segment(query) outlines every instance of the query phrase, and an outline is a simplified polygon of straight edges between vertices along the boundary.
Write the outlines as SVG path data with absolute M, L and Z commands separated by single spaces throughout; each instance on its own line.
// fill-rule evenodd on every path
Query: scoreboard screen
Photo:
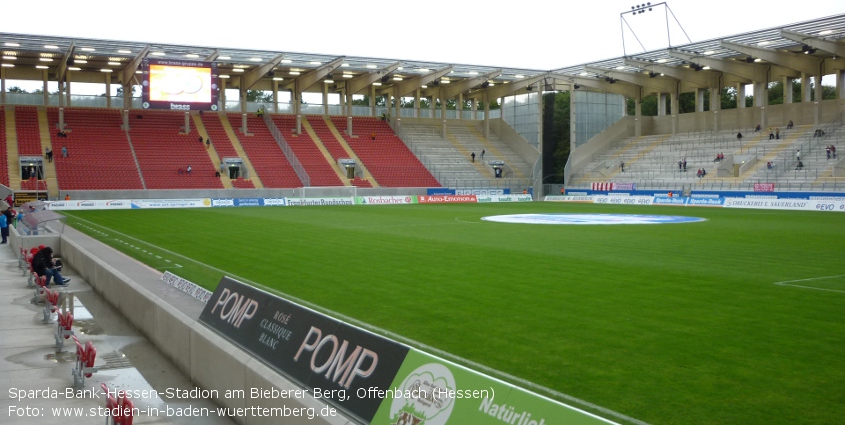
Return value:
M 216 63 L 212 62 L 185 61 L 145 58 L 141 65 L 143 77 L 142 86 L 143 109 L 193 110 L 207 110 L 216 111 L 218 107 L 218 77 Z

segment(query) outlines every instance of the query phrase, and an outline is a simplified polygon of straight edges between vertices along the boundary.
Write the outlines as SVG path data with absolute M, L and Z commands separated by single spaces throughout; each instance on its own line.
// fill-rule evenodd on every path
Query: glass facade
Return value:
M 574 122 L 572 126 L 574 130 L 574 141 L 576 147 L 583 145 L 593 137 L 600 133 L 625 116 L 626 112 L 626 102 L 624 96 L 616 94 L 585 91 L 572 91 Z
M 501 108 L 501 117 L 534 147 L 539 147 L 539 128 L 540 118 L 538 97 L 540 93 L 532 93 L 528 94 L 505 97 Z M 491 112 L 491 118 L 495 118 L 492 110 Z

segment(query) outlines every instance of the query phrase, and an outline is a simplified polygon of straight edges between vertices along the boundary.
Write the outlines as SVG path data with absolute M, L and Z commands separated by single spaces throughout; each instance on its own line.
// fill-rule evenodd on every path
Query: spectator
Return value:
M 704 178 L 702 177 L 706 176 L 706 171 L 703 167 L 701 170 L 701 177 Z
M 769 140 L 771 140 L 775 139 L 775 137 L 774 133 L 770 128 Z
M 773 165 L 771 161 L 767 162 L 767 166 L 766 164 L 768 170 L 771 170 L 773 167 Z
M 53 153 L 50 147 L 48 146 L 46 149 L 46 150 L 45 154 L 48 161 L 48 162 L 52 162 L 53 160 Z
M 801 153 L 799 148 L 796 153 L 796 158 L 799 162 L 801 159 Z
M 801 171 L 799 170 L 803 169 L 803 162 L 799 160 L 797 163 L 796 170 L 797 171 Z
M 794 121 L 790 120 L 786 128 L 788 129 L 792 129 L 793 127 L 793 122 Z
M 470 156 L 471 156 L 471 157 L 473 164 L 476 156 L 475 152 L 472 152 Z
M 184 169 L 181 167 L 180 166 L 177 170 L 178 175 L 183 175 L 184 173 Z
M 5 198 L 5 202 L 10 206 L 14 206 L 14 202 L 12 194 L 11 193 Z
M 683 165 L 683 161 L 678 160 L 680 161 L 678 162 L 679 172 L 683 171 L 682 170 Z
M 836 153 L 836 149 L 835 145 L 831 145 L 831 150 L 833 159 L 836 159 L 837 157 Z
M 219 171 L 215 171 L 214 176 L 214 177 L 219 178 L 221 176 Z
M 206 148 L 209 149 L 211 144 L 211 139 L 209 136 L 206 140 Z
M 826 155 L 828 160 L 831 159 L 831 150 L 830 146 L 826 146 Z
M 202 136 L 198 136 L 200 137 L 198 139 L 200 143 L 203 143 L 204 141 Z
M 776 128 L 775 131 L 775 138 L 778 139 L 779 139 L 779 135 L 780 131 L 779 128 Z
M 625 170 L 625 165 L 624 161 L 622 161 L 620 162 L 621 172 L 624 172 Z M 483 159 L 483 155 L 484 151 L 482 151 L 482 157 Z
M 63 158 L 67 158 L 68 156 L 68 151 L 66 147 L 64 145 L 61 150 Z
M 187 174 L 187 175 L 191 175 L 192 169 L 191 165 L 188 165 L 186 170 Z
M 2 235 L 2 241 L 0 244 L 7 244 L 7 240 L 9 233 L 9 227 L 10 223 L 5 213 L 8 209 L 0 216 L 0 235 Z
M 481 153 L 481 160 L 483 161 L 486 151 L 483 149 Z M 624 162 L 623 164 L 623 172 L 624 170 Z
M 700 167 L 697 171 L 697 177 L 702 177 L 703 173 L 702 175 L 702 170 Z
M 64 286 L 72 279 L 68 278 L 64 278 L 60 273 L 60 266 L 57 267 L 56 262 L 52 257 L 53 251 L 50 247 L 45 247 L 39 250 L 32 259 L 32 268 L 38 276 L 48 276 L 45 285 L 49 285 L 51 277 L 57 285 Z
M 264 109 L 262 105 L 257 111 L 257 117 L 262 118 L 264 114 Z
M 717 154 L 713 161 L 714 162 L 719 162 L 720 160 L 720 156 L 721 155 Z
M 377 134 L 373 133 L 371 135 L 371 140 L 374 140 L 372 141 L 376 140 L 376 135 Z
M 683 171 L 686 172 L 687 170 L 687 162 L 685 157 L 683 160 Z
M 736 138 L 737 136 L 737 138 L 740 142 L 742 138 L 743 137 L 741 133 L 742 132 L 738 132 Z
M 69 195 L 70 194 L 66 194 L 65 198 L 63 199 L 66 201 L 70 201 L 71 199 Z
M 761 125 L 759 124 L 757 124 L 754 130 L 755 133 L 760 131 L 761 129 Z

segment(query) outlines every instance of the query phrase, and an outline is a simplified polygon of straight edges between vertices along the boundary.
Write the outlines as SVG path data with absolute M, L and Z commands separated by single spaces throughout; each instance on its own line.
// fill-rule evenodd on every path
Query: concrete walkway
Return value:
M 83 391 L 73 391 L 72 369 L 76 359 L 73 338 L 65 340 L 64 350 L 57 353 L 54 336 L 57 324 L 43 324 L 42 306 L 30 303 L 35 289 L 27 287 L 27 278 L 23 276 L 16 255 L 8 244 L 0 247 L 0 382 L 0 423 L 28 425 L 49 424 L 104 424 L 106 397 L 100 386 L 105 383 L 109 388 L 130 391 L 139 396 L 132 399 L 138 412 L 133 421 L 138 424 L 232 424 L 231 419 L 218 417 L 214 403 L 189 392 L 197 390 L 194 384 L 182 373 L 71 269 L 65 266 L 64 276 L 72 278 L 69 286 L 58 289 L 73 298 L 73 331 L 82 343 L 92 341 L 97 351 L 95 366 L 101 369 L 85 382 Z M 121 254 L 115 253 L 120 262 L 135 262 Z

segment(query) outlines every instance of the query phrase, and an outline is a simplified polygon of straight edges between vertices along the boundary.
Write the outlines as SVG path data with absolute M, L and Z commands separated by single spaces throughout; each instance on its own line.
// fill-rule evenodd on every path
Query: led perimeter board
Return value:
M 140 63 L 143 77 L 142 86 L 142 109 L 192 110 L 218 110 L 218 81 L 217 64 L 212 62 L 186 61 L 163 59 L 146 58 Z

